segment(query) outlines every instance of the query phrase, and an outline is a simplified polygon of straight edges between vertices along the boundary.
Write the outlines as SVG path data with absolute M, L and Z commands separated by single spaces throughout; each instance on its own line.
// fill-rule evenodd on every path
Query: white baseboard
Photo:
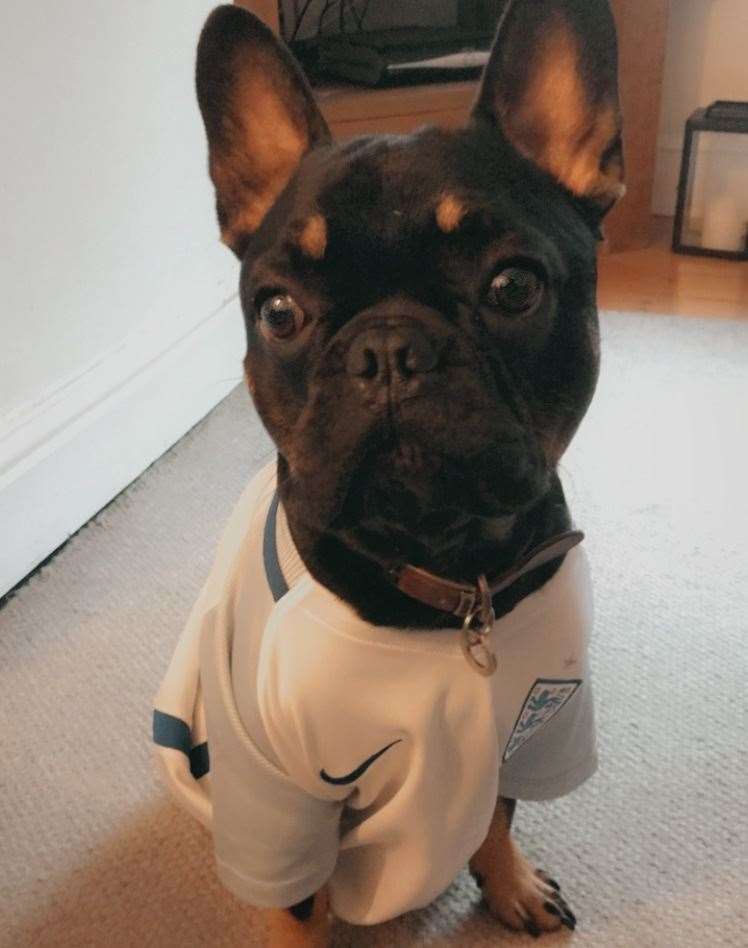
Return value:
M 209 292 L 214 312 L 185 326 L 185 318 L 149 319 L 119 346 L 39 398 L 0 420 L 0 596 L 13 587 L 167 450 L 241 381 L 244 334 L 239 302 L 213 280 L 205 281 L 184 312 L 195 312 L 195 304 L 204 306 Z

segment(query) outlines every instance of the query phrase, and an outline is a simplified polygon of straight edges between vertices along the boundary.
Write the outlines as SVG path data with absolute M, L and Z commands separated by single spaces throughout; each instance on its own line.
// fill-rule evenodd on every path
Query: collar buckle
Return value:
M 472 668 L 484 677 L 489 677 L 495 673 L 498 665 L 496 656 L 490 647 L 489 636 L 495 621 L 495 614 L 492 603 L 491 593 L 485 575 L 480 575 L 477 585 L 477 595 L 473 595 L 474 603 L 465 616 L 461 633 L 461 647 L 467 661 Z
M 459 591 L 459 601 L 452 614 L 460 618 L 465 618 L 472 613 L 474 614 L 476 610 L 476 603 L 479 593 L 474 589 L 464 589 Z

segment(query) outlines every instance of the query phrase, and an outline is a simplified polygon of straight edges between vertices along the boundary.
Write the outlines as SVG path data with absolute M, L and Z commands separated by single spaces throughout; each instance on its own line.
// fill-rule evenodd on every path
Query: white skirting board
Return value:
M 211 295 L 213 300 L 225 298 L 207 317 L 188 327 L 181 320 L 150 320 L 113 350 L 36 401 L 0 421 L 0 596 L 12 588 L 197 423 L 241 381 L 245 339 L 239 303 L 235 295 L 227 300 L 225 286 L 217 296 L 214 282 Z

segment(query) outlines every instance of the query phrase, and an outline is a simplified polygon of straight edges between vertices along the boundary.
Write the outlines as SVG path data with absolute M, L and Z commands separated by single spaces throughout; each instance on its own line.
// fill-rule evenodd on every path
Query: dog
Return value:
M 624 191 L 615 27 L 606 0 L 507 0 L 472 113 L 459 131 L 426 127 L 407 135 L 374 135 L 335 144 L 305 77 L 287 49 L 258 19 L 240 7 L 219 6 L 207 20 L 198 45 L 196 80 L 222 239 L 241 262 L 240 295 L 247 330 L 246 380 L 259 415 L 277 447 L 277 461 L 245 494 L 226 537 L 171 674 L 197 674 L 190 688 L 164 686 L 154 726 L 170 781 L 186 806 L 214 830 L 219 876 L 241 898 L 264 910 L 270 946 L 328 945 L 331 913 L 354 923 L 373 924 L 430 902 L 467 862 L 492 914 L 508 928 L 538 935 L 577 923 L 556 882 L 525 859 L 510 834 L 516 799 L 545 799 L 571 791 L 595 770 L 593 713 L 586 650 L 591 612 L 587 566 L 556 469 L 590 403 L 599 371 L 595 257 L 603 218 Z M 169 693 L 195 701 L 194 720 L 185 723 Z

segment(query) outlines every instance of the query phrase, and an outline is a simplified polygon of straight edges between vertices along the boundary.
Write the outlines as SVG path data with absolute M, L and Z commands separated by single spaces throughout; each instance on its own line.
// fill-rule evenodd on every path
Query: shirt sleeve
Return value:
M 531 628 L 526 629 L 521 638 L 524 667 L 536 667 L 543 676 L 535 680 L 523 703 L 506 747 L 500 773 L 500 794 L 509 798 L 529 800 L 548 800 L 570 793 L 595 773 L 597 762 L 593 691 L 591 682 L 588 649 L 594 618 L 593 594 L 589 564 L 583 548 L 578 546 L 568 554 L 559 572 L 538 594 Z M 574 675 L 568 679 L 567 656 L 574 658 Z
M 549 800 L 568 794 L 592 776 L 597 768 L 596 737 L 592 689 L 588 674 L 573 695 L 555 716 L 503 763 L 500 770 L 499 792 L 504 797 L 522 800 Z
M 230 661 L 230 629 L 214 609 L 206 618 L 202 634 L 200 664 L 204 690 L 212 776 L 213 832 L 218 875 L 223 883 L 239 898 L 257 907 L 287 907 L 298 903 L 320 889 L 332 874 L 338 855 L 339 827 L 342 802 L 313 797 L 260 752 L 243 726 L 236 707 L 231 686 Z

